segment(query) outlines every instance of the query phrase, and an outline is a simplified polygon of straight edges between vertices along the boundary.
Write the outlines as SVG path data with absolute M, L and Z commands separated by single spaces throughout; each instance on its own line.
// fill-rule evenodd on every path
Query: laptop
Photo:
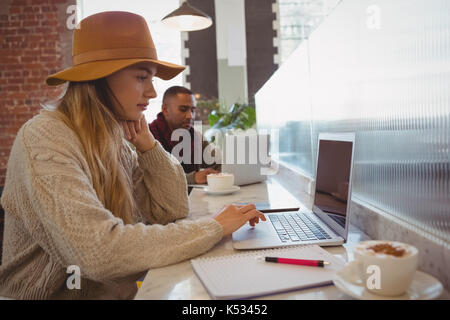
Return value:
M 252 135 L 230 135 L 225 137 L 224 146 L 222 149 L 222 159 L 221 172 L 234 174 L 234 184 L 240 186 L 261 182 L 267 179 L 264 169 L 270 167 L 269 150 L 269 135 L 265 134 L 256 134 Z
M 253 228 L 248 223 L 232 234 L 234 249 L 254 249 L 271 248 L 307 244 L 316 244 L 322 246 L 331 246 L 342 245 L 347 239 L 348 234 L 351 197 L 352 171 L 354 155 L 355 133 L 320 133 L 318 140 L 318 146 L 313 207 L 311 211 L 302 204 L 299 210 L 269 213 L 265 214 L 268 221 L 259 223 Z

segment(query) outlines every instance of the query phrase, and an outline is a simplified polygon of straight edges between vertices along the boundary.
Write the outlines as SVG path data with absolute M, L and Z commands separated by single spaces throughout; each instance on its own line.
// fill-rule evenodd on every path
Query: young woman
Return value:
M 5 211 L 5 225 L 3 251 L 3 263 L 0 267 L 0 296 L 24 299 L 132 298 L 136 291 L 135 281 L 148 269 L 172 264 L 206 252 L 225 236 L 230 234 L 248 221 L 253 225 L 265 217 L 251 205 L 241 207 L 227 206 L 213 218 L 192 221 L 182 220 L 188 213 L 187 187 L 183 169 L 176 159 L 166 152 L 151 134 L 143 113 L 149 100 L 157 96 L 151 79 L 155 76 L 168 80 L 182 71 L 183 67 L 158 60 L 147 24 L 141 16 L 124 12 L 104 12 L 85 18 L 74 32 L 73 49 L 74 66 L 50 76 L 47 80 L 48 85 L 57 85 L 69 81 L 65 93 L 53 110 L 43 110 L 20 128 L 10 154 L 5 185 L 1 203 Z M 68 276 L 77 268 L 81 273 L 80 287 L 67 286 Z

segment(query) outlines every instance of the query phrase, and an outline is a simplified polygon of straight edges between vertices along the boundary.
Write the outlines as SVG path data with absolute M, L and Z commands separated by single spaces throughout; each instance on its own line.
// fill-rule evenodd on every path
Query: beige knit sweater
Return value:
M 129 149 L 127 160 L 129 164 L 128 173 L 133 178 L 135 195 L 141 214 L 134 213 L 135 223 L 126 225 L 103 206 L 97 197 L 90 179 L 90 172 L 77 135 L 50 111 L 44 110 L 25 124 L 19 131 L 10 154 L 4 191 L 0 202 L 5 210 L 5 223 L 3 253 L 3 263 L 0 267 L 0 296 L 24 299 L 132 299 L 136 292 L 136 280 L 149 269 L 172 264 L 206 252 L 222 238 L 223 230 L 220 224 L 211 218 L 192 221 L 178 220 L 187 216 L 188 206 L 186 182 L 183 170 L 177 160 L 165 151 L 158 142 L 156 147 L 142 154 Z M 81 289 L 69 289 L 66 283 L 74 271 L 66 272 L 69 265 L 79 266 L 81 273 Z

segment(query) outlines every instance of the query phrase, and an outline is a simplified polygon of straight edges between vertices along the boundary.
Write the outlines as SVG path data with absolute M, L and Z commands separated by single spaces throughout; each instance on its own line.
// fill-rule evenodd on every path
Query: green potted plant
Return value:
M 209 121 L 210 129 L 205 132 L 205 136 L 210 142 L 214 142 L 215 138 L 215 134 L 218 130 L 222 133 L 231 132 L 231 133 L 238 129 L 245 130 L 252 128 L 256 122 L 256 112 L 254 106 L 245 104 L 241 104 L 235 103 L 228 112 L 222 112 L 216 109 L 211 112 L 209 116 Z

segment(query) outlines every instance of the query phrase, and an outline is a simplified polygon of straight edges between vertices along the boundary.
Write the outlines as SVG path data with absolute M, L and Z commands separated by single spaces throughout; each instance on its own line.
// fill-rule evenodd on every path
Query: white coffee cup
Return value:
M 411 245 L 404 243 L 392 241 L 375 240 L 371 241 L 364 241 L 355 246 L 354 252 L 355 260 L 349 264 L 360 283 L 364 284 L 365 288 L 372 293 L 383 296 L 396 296 L 404 294 L 410 286 L 418 265 L 418 249 Z
M 207 180 L 208 188 L 212 190 L 227 190 L 231 188 L 234 184 L 234 175 L 229 173 L 219 173 L 217 174 L 208 174 L 207 176 Z

